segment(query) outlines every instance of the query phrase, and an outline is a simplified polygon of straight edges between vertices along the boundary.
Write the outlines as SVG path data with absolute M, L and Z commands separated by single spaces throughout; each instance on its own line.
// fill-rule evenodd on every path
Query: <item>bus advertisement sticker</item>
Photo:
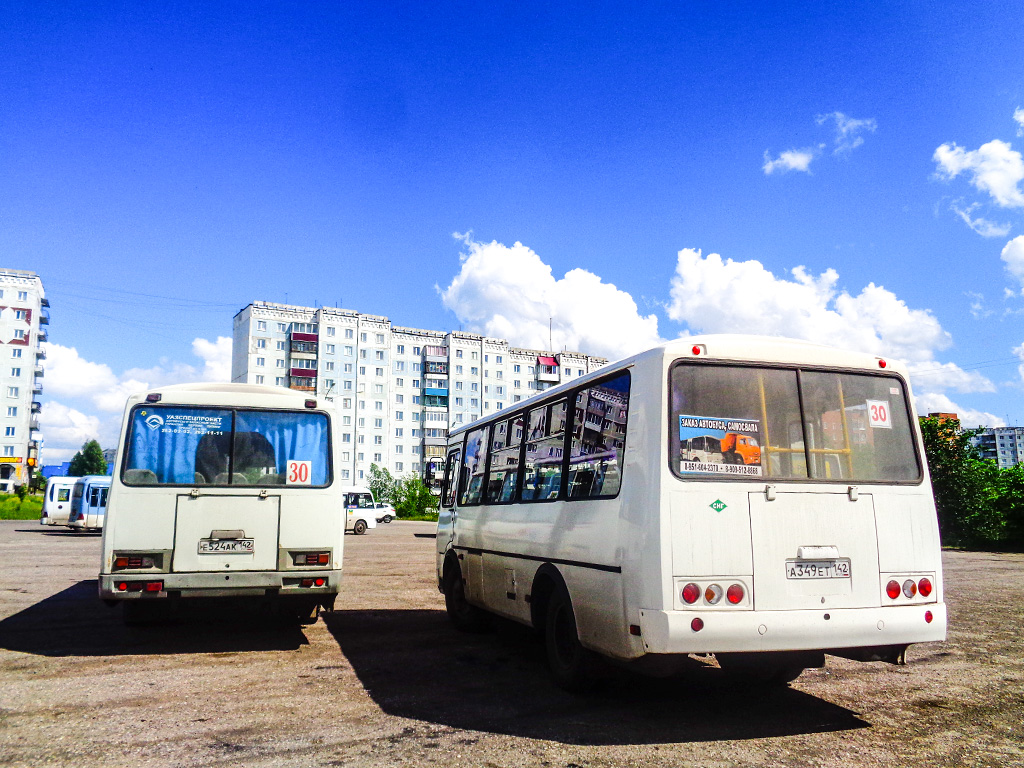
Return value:
M 679 419 L 680 453 L 680 471 L 684 473 L 713 473 L 757 476 L 761 475 L 760 421 L 756 419 L 718 418 L 681 414 Z

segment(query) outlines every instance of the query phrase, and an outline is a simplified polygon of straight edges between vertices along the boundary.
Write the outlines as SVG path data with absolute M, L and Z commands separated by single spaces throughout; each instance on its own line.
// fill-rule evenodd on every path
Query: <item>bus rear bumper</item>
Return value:
M 904 645 L 923 642 L 944 641 L 946 637 L 947 611 L 944 603 L 906 606 L 848 609 L 782 611 L 664 611 L 642 610 L 640 618 L 641 636 L 645 653 L 672 654 L 844 649 Z M 704 622 L 699 629 L 694 629 L 694 618 Z
M 340 590 L 341 569 L 328 570 L 310 571 L 212 573 L 124 573 L 99 575 L 99 597 L 104 600 L 124 600 L 178 597 L 185 598 L 206 597 L 253 596 L 268 595 L 314 597 L 318 595 L 334 595 Z M 118 584 L 131 582 L 162 583 L 162 590 L 156 591 L 119 589 Z M 323 586 L 303 586 L 303 580 L 324 579 Z

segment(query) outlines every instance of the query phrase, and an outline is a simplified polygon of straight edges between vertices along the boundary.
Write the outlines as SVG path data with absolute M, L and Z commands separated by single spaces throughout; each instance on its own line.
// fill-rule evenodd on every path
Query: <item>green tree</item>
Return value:
M 83 444 L 82 448 L 72 459 L 70 463 L 69 476 L 102 475 L 107 474 L 107 463 L 104 458 L 102 449 L 96 440 L 90 440 Z
M 411 474 L 398 480 L 395 484 L 391 502 L 400 518 L 432 516 L 438 506 L 438 499 L 417 475 Z
M 374 463 L 371 463 L 369 474 L 369 488 L 375 499 L 378 502 L 390 503 L 394 506 L 394 496 L 396 485 L 396 480 L 385 467 L 381 467 Z
M 994 462 L 982 460 L 970 440 L 977 430 L 962 430 L 958 420 L 932 418 L 921 418 L 921 425 L 943 543 L 948 545 L 971 546 L 991 546 L 1005 537 L 1006 519 L 1000 501 L 1000 471 Z

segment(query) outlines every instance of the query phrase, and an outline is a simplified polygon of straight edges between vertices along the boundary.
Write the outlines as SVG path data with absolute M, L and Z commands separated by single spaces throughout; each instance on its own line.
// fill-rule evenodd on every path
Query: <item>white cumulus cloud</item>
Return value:
M 940 177 L 950 180 L 963 173 L 970 177 L 971 184 L 977 189 L 990 195 L 996 204 L 1005 208 L 1024 208 L 1024 195 L 1019 186 L 1024 177 L 1024 160 L 1019 152 L 1013 150 L 1010 144 L 995 139 L 974 150 L 969 151 L 952 143 L 944 143 L 934 151 L 933 159 L 938 165 L 937 172 Z
M 1017 137 L 1024 137 L 1024 108 L 1019 107 L 1014 110 L 1013 118 L 1018 125 L 1017 132 Z
M 798 171 L 810 173 L 810 164 L 820 150 L 813 148 L 795 149 L 783 151 L 777 158 L 772 159 L 769 152 L 765 150 L 762 169 L 766 176 L 777 172 L 784 173 L 791 171 Z
M 1024 285 L 1024 235 L 1020 235 L 1010 240 L 1004 247 L 1001 252 L 1001 258 L 1005 265 L 1006 270 Z
M 469 250 L 461 255 L 461 269 L 441 295 L 442 301 L 470 331 L 493 337 L 506 338 L 515 345 L 539 349 L 549 349 L 549 319 L 555 351 L 563 349 L 581 351 L 614 359 L 660 344 L 656 315 L 642 316 L 632 296 L 588 271 L 577 267 L 556 280 L 551 268 L 531 249 L 519 242 L 510 247 L 494 241 L 487 243 L 474 242 L 469 235 L 456 235 Z
M 45 439 L 43 463 L 55 463 L 68 460 L 77 452 L 86 441 L 101 438 L 101 421 L 97 416 L 86 414 L 56 401 L 49 401 L 44 404 L 39 415 L 40 426 Z
M 956 413 L 962 426 L 971 429 L 981 426 L 987 427 L 1004 426 L 1006 421 L 993 414 L 960 405 L 951 400 L 948 396 L 938 393 L 916 393 L 916 404 L 919 415 L 924 416 L 930 413 Z
M 848 154 L 855 148 L 864 143 L 863 132 L 875 133 L 878 124 L 874 118 L 857 119 L 848 117 L 840 111 L 830 113 L 816 116 L 818 126 L 830 121 L 834 122 L 835 130 L 833 154 Z
M 1012 227 L 1009 223 L 999 224 L 978 216 L 972 219 L 972 214 L 980 205 L 978 202 L 970 205 L 965 208 L 960 208 L 956 203 L 952 203 L 951 208 L 970 228 L 983 237 L 1004 237 L 1009 233 Z

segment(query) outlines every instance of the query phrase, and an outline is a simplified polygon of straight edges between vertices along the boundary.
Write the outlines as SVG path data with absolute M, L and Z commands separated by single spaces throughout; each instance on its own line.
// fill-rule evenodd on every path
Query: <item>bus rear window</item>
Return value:
M 870 482 L 914 482 L 921 477 L 903 381 L 893 376 L 717 365 L 677 364 L 671 374 L 670 456 L 673 472 L 682 477 L 711 477 L 801 479 Z
M 328 443 L 329 425 L 325 414 L 320 413 L 169 406 L 139 406 L 133 410 L 127 438 L 127 458 L 121 479 L 128 485 L 281 485 L 326 486 L 331 480 Z

